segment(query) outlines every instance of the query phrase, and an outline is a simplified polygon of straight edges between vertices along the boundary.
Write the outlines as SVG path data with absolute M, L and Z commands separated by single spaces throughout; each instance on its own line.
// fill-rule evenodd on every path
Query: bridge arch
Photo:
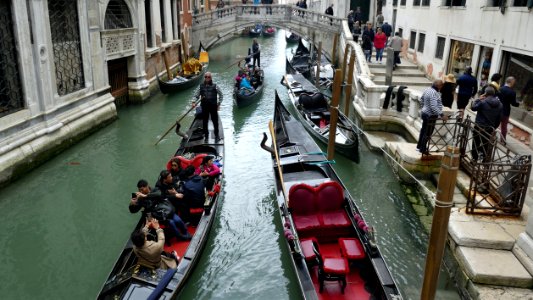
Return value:
M 310 41 L 314 38 L 315 42 L 322 41 L 323 48 L 327 54 L 331 55 L 331 48 L 333 50 L 334 36 L 341 33 L 343 18 L 334 17 L 320 13 L 301 9 L 291 5 L 239 5 L 235 6 L 228 6 L 222 9 L 210 11 L 205 13 L 193 16 L 192 36 L 191 40 L 193 49 L 197 49 L 200 43 L 209 48 L 225 40 L 229 36 L 241 31 L 245 28 L 252 26 L 258 23 L 266 24 L 291 31 Z M 253 13 L 255 7 L 258 13 Z

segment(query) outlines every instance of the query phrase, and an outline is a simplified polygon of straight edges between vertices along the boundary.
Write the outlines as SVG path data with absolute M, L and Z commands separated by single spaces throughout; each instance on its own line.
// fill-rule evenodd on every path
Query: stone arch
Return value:
M 129 1 L 121 0 L 108 0 L 103 18 L 104 30 L 110 30 L 128 28 L 134 28 L 136 24 L 136 20 L 132 14 L 132 8 Z

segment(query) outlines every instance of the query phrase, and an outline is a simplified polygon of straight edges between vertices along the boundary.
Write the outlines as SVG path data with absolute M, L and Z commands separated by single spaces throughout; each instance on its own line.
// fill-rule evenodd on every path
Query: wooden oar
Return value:
M 200 101 L 197 101 L 192 104 L 190 109 L 183 114 L 183 115 L 179 117 L 175 123 L 164 133 L 154 145 L 154 146 L 158 144 L 174 127 L 178 125 L 181 120 L 191 111 L 193 110 Z
M 281 168 L 282 168 L 280 162 L 278 150 L 277 148 L 275 132 L 272 120 L 269 120 L 269 128 L 271 136 L 273 143 L 273 151 L 275 155 L 276 163 L 281 184 L 282 192 L 284 197 L 286 217 L 289 219 L 290 225 L 294 230 L 291 230 L 293 234 L 294 238 L 294 242 L 293 246 L 296 253 L 302 255 L 302 250 L 297 242 L 299 238 L 296 229 L 295 225 L 293 222 L 292 218 L 289 217 L 289 203 L 288 196 L 286 192 L 284 183 L 283 174 Z
M 226 70 L 237 64 L 243 60 L 245 60 L 245 59 L 253 57 L 253 55 L 257 54 L 257 52 L 255 53 L 253 53 L 242 58 L 241 58 L 235 62 L 229 65 L 226 69 Z

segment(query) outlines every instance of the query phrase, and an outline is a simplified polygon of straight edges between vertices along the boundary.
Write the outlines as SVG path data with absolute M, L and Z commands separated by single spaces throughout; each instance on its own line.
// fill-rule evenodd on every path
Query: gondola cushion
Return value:
M 352 260 L 363 259 L 365 256 L 365 252 L 363 247 L 361 243 L 358 239 L 352 238 L 339 238 L 339 240 L 338 240 L 342 255 L 346 258 L 350 260 Z
M 321 218 L 320 222 L 323 227 L 349 227 L 351 226 L 351 222 L 347 215 L 347 213 L 343 210 L 338 210 L 336 211 L 326 212 L 320 213 L 320 218 Z
M 300 241 L 301 249 L 306 261 L 310 262 L 314 262 L 316 258 L 316 254 L 313 250 L 313 242 L 318 243 L 316 239 L 317 238 L 312 237 L 311 238 L 305 239 L 301 239 Z
M 324 257 L 323 260 L 323 268 L 326 273 L 331 274 L 338 274 L 340 275 L 349 273 L 349 265 L 347 259 L 343 257 Z
M 295 224 L 295 226 L 298 232 L 313 230 L 313 229 L 320 228 L 321 224 L 319 220 L 319 218 L 317 214 L 309 215 L 294 215 L 293 213 L 293 220 Z
M 199 154 L 197 154 L 194 158 L 190 159 L 190 160 L 182 156 L 176 156 L 179 160 L 181 169 L 184 169 L 190 165 L 195 166 L 193 167 L 198 168 L 200 166 L 202 162 L 204 157 L 208 155 L 209 154 L 203 153 Z M 168 161 L 166 166 L 167 170 L 170 170 L 171 168 L 172 159 Z
M 316 214 L 317 210 L 315 199 L 315 189 L 311 186 L 304 183 L 300 183 L 292 186 L 289 191 L 289 207 L 293 215 L 305 215 Z
M 322 93 L 315 93 L 311 95 L 307 94 L 302 94 L 300 95 L 298 100 L 299 104 L 303 106 L 305 110 L 306 109 L 309 110 L 326 109 L 328 108 L 328 104 L 326 100 L 326 99 Z
M 191 208 L 189 209 L 190 213 L 190 214 L 195 215 L 201 215 L 203 213 L 204 209 L 202 208 Z

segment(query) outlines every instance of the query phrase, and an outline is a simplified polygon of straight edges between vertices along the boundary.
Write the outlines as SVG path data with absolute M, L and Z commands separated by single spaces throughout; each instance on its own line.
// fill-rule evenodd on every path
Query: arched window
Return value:
M 129 28 L 133 27 L 132 22 L 131 15 L 128 8 L 126 4 L 123 0 L 111 0 L 108 4 L 106 11 L 105 18 L 105 29 L 112 29 Z
M 0 0 L 0 70 L 2 70 L 0 73 L 0 117 L 22 109 L 24 105 L 20 78 L 19 74 L 17 54 L 12 15 L 11 4 L 11 0 Z
M 62 96 L 79 90 L 85 87 L 79 27 L 78 10 L 77 5 L 78 1 L 66 0 L 56 0 L 48 2 L 49 16 L 56 76 L 57 92 Z

